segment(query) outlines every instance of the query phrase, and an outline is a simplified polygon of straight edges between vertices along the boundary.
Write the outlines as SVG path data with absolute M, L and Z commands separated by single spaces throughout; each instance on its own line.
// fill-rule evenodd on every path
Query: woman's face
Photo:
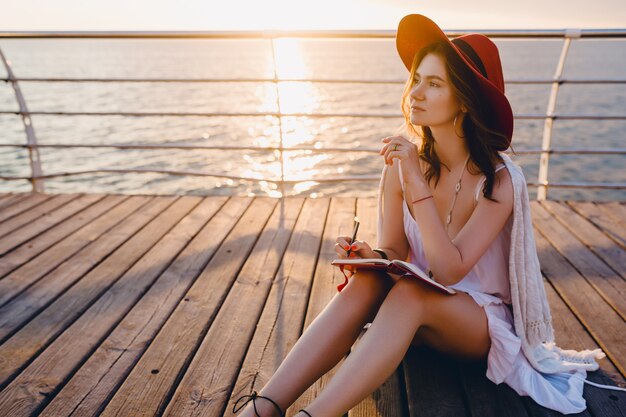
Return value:
M 410 92 L 410 101 L 411 107 L 410 120 L 413 125 L 427 126 L 432 127 L 453 123 L 454 118 L 460 111 L 460 102 L 454 94 L 446 72 L 443 59 L 438 55 L 430 53 L 423 58 L 416 70 L 415 77 L 415 83 Z

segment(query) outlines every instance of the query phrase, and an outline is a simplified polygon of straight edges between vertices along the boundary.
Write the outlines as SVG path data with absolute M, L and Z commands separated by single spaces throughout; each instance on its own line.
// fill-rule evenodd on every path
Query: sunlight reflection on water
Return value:
M 314 179 L 361 175 L 378 176 L 383 165 L 377 153 L 284 151 L 282 173 L 279 152 L 220 150 L 120 150 L 113 148 L 85 148 L 63 149 L 41 149 L 44 173 L 111 168 L 166 169 L 249 177 L 266 181 L 253 182 L 214 177 L 185 177 L 160 174 L 91 174 L 45 180 L 47 192 L 108 192 L 117 193 L 259 195 L 280 196 L 280 187 L 271 180 L 300 180 L 285 187 L 286 195 L 327 195 L 376 196 L 377 181 L 320 183 Z M 311 82 L 180 83 L 52 83 L 20 82 L 30 111 L 111 111 L 256 113 L 277 111 L 277 91 L 283 113 L 332 113 L 399 114 L 400 84 L 315 83 Z M 364 147 L 378 149 L 382 137 L 394 134 L 402 118 L 307 117 L 303 116 L 212 117 L 32 116 L 39 143 L 99 144 L 124 143 L 170 143 L 198 145 L 279 147 L 282 138 L 283 147 L 307 146 L 315 149 Z M 274 77 L 270 45 L 264 40 L 56 40 L 3 40 L 0 47 L 11 60 L 17 77 L 50 77 L 239 78 Z M 275 44 L 277 75 L 282 78 L 337 78 L 402 80 L 406 74 L 391 40 L 278 39 Z M 565 70 L 565 77 L 624 78 L 623 69 L 626 65 L 626 42 L 622 42 L 574 41 Z M 551 78 L 562 41 L 522 41 L 498 40 L 506 78 Z M 558 113 L 621 114 L 626 106 L 626 85 L 565 85 L 559 95 Z M 622 147 L 626 121 L 555 120 L 554 127 L 554 147 Z M 550 181 L 599 181 L 624 182 L 623 156 L 552 156 Z M 507 85 L 507 95 L 516 113 L 545 113 L 550 85 Z M 0 148 L 0 174 L 10 176 L 29 176 L 28 153 L 21 148 Z M 540 148 L 543 125 L 542 120 L 515 120 L 514 148 Z M 0 115 L 2 143 L 25 143 L 22 121 L 16 115 Z M 551 190 L 552 198 L 626 199 L 625 191 Z M 10 84 L 0 85 L 0 110 L 15 110 L 17 106 Z M 536 181 L 538 156 L 517 156 L 529 180 Z M 0 192 L 30 190 L 27 181 L 0 181 Z M 595 64 L 599 59 L 610 60 L 600 69 Z

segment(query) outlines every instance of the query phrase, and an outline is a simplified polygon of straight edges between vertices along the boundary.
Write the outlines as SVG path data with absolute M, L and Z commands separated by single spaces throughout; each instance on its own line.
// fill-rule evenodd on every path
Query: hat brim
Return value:
M 495 128 L 506 136 L 510 143 L 513 132 L 513 113 L 510 103 L 502 91 L 474 67 L 470 61 L 433 21 L 423 15 L 412 14 L 404 17 L 399 24 L 396 36 L 396 45 L 398 53 L 406 68 L 410 71 L 415 54 L 424 47 L 434 42 L 441 41 L 448 43 L 468 67 L 475 75 L 481 91 L 490 104 L 491 110 L 493 112 Z M 465 35 L 461 38 L 473 35 Z M 506 150 L 508 146 L 500 150 Z

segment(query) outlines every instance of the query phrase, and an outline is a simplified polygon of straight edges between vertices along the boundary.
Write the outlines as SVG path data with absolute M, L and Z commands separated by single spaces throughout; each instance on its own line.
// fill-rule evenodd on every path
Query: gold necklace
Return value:
M 457 183 L 455 187 L 455 192 L 451 206 L 448 213 L 447 218 L 446 216 L 445 228 L 446 234 L 448 231 L 448 229 L 452 219 L 451 217 L 453 209 L 457 199 L 457 197 L 461 189 L 461 184 L 464 172 L 465 172 L 466 167 L 469 160 L 470 156 L 468 155 L 465 161 L 462 171 L 460 175 Z

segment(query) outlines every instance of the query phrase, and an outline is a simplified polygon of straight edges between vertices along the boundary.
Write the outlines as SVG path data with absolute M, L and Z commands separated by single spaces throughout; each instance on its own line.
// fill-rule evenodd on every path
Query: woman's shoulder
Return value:
M 507 154 L 501 153 L 500 155 L 502 162 L 506 167 L 510 175 L 512 181 L 517 185 L 521 184 L 526 185 L 525 177 L 522 170 L 520 166 L 514 162 L 512 160 Z
M 510 172 L 508 164 L 503 161 L 496 164 L 494 176 L 494 182 L 491 195 L 492 198 L 499 202 L 503 200 L 508 201 L 510 200 L 512 205 L 514 190 L 513 179 L 516 175 Z M 481 174 L 481 177 L 477 184 L 475 194 L 475 200 L 477 204 L 481 200 L 486 200 L 482 193 L 486 178 L 485 174 Z
M 495 174 L 495 179 L 492 193 L 492 197 L 499 202 L 503 202 L 507 205 L 511 205 L 512 208 L 514 194 L 514 190 L 513 179 L 515 174 L 511 173 L 508 169 L 499 169 Z

